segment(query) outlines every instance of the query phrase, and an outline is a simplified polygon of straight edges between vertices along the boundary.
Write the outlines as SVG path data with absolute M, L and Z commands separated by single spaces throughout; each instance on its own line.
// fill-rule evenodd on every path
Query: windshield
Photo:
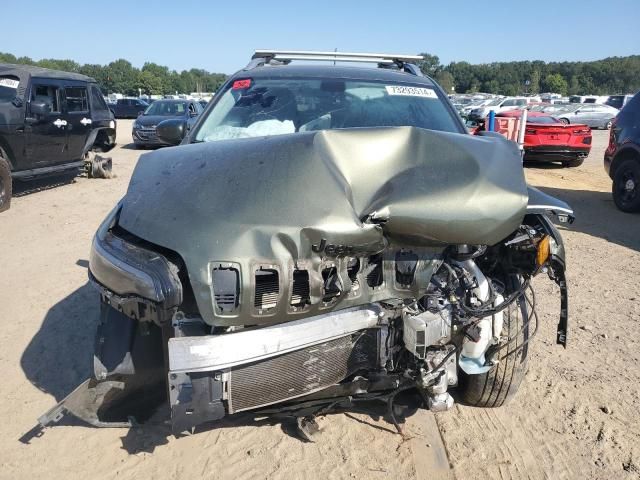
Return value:
M 450 111 L 434 89 L 420 85 L 411 86 L 367 81 L 332 79 L 250 79 L 236 80 L 223 94 L 202 123 L 195 137 L 195 141 L 207 141 L 342 128 L 394 126 L 409 126 L 460 133 L 461 129 Z
M 187 108 L 186 102 L 164 101 L 155 101 L 145 110 L 144 115 L 165 116 L 181 116 L 185 115 Z

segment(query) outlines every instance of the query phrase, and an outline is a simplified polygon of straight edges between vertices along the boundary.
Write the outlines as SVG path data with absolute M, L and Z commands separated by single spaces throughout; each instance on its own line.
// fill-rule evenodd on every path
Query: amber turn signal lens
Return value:
M 536 264 L 540 267 L 548 260 L 550 252 L 550 237 L 546 234 L 540 241 L 537 246 Z

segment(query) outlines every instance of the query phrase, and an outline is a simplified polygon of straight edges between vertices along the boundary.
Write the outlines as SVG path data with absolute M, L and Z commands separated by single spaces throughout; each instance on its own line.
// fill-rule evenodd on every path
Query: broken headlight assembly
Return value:
M 173 313 L 173 309 L 182 303 L 182 286 L 178 276 L 178 268 L 164 256 L 141 245 L 139 241 L 117 227 L 118 209 L 115 209 L 107 218 L 96 234 L 93 241 L 90 255 L 89 278 L 100 291 L 103 300 L 133 318 L 140 320 L 150 319 L 160 323 L 169 319 Z

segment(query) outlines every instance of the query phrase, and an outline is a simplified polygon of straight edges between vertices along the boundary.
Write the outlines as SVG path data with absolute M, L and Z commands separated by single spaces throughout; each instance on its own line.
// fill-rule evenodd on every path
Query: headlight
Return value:
M 108 290 L 120 296 L 136 296 L 162 304 L 165 308 L 179 305 L 182 301 L 182 286 L 177 274 L 177 268 L 162 255 L 129 242 L 113 234 L 110 229 L 117 221 L 117 211 L 114 216 L 110 215 L 100 228 L 94 238 L 91 249 L 89 270 L 90 277 Z
M 133 129 L 138 129 L 142 128 L 142 125 L 136 121 L 133 125 Z

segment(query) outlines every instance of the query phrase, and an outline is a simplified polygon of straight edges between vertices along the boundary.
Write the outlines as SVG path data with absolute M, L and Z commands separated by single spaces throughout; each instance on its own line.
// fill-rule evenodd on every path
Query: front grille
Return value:
M 302 308 L 310 303 L 310 297 L 309 274 L 307 270 L 293 270 L 292 293 L 290 305 L 294 307 L 298 307 Z
M 281 402 L 290 399 L 306 395 L 338 383 L 347 377 L 361 371 L 375 369 L 378 355 L 377 348 L 377 329 L 369 329 L 344 337 L 261 361 L 231 368 L 228 385 L 228 400 L 229 412 L 233 413 Z
M 380 287 L 383 283 L 383 272 L 382 255 L 378 254 L 370 257 L 366 277 L 368 287 Z
M 277 304 L 279 293 L 279 276 L 277 270 L 267 269 L 261 268 L 255 272 L 255 298 L 254 305 L 256 309 L 262 310 L 274 308 Z
M 212 279 L 213 285 L 215 306 L 219 313 L 230 313 L 238 307 L 240 286 L 238 269 L 231 267 L 216 266 L 212 272 Z

